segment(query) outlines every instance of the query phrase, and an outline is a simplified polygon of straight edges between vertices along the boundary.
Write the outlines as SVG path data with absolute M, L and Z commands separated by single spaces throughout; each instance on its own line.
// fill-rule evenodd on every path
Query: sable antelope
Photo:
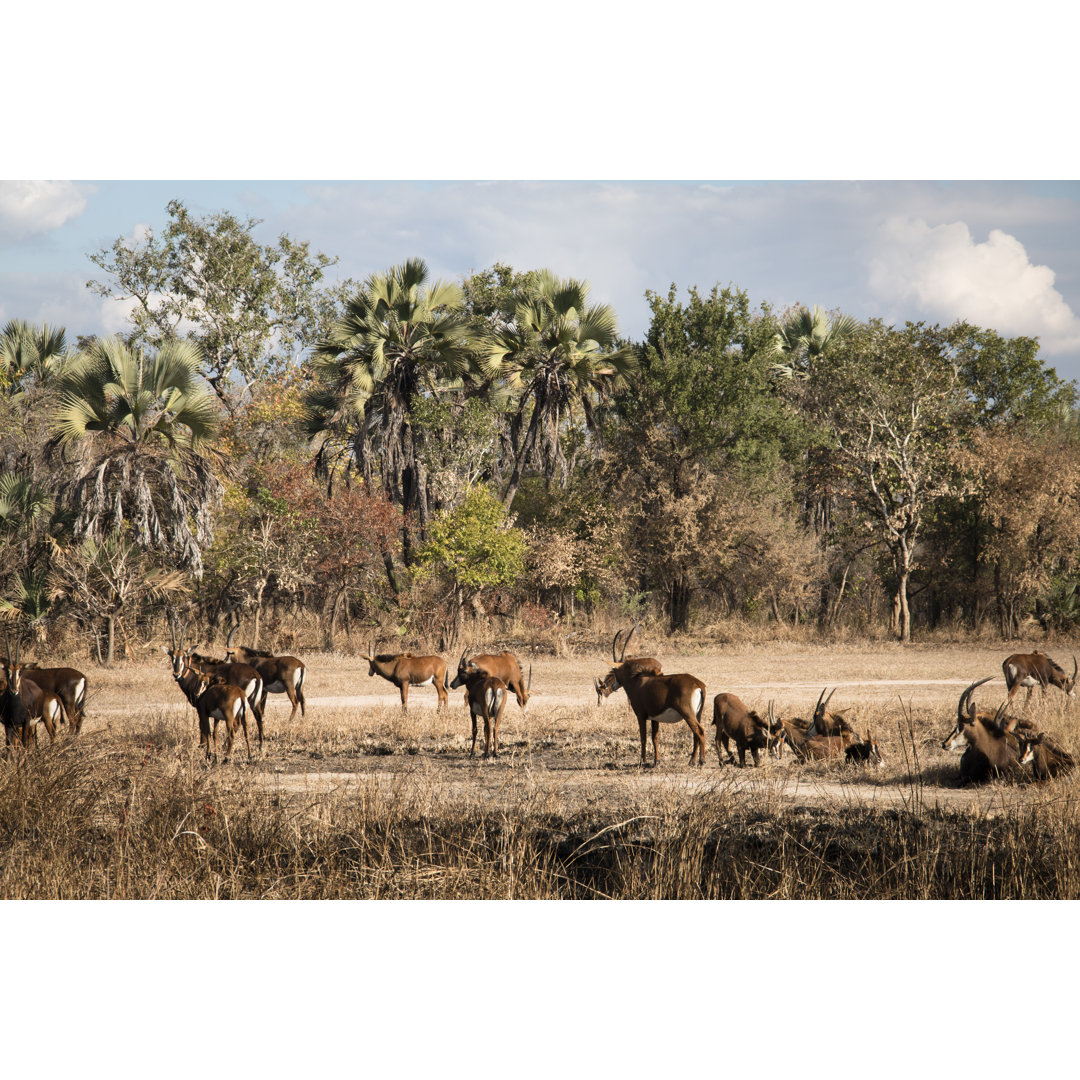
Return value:
M 960 776 L 963 783 L 976 783 L 1001 775 L 1014 777 L 1019 774 L 1020 744 L 1016 735 L 1002 724 L 1007 703 L 1002 704 L 992 718 L 985 712 L 976 713 L 972 698 L 973 689 L 990 680 L 992 676 L 972 683 L 962 694 L 958 703 L 957 724 L 942 743 L 942 749 L 951 750 L 967 745 L 960 763 Z
M 9 691 L 20 701 L 23 708 L 15 713 L 20 728 L 24 747 L 28 747 L 30 735 L 36 732 L 37 723 L 44 725 L 51 741 L 55 741 L 57 725 L 63 720 L 63 706 L 60 698 L 50 691 L 41 689 L 33 680 L 25 676 L 26 665 L 19 663 L 22 640 L 16 642 L 13 659 L 6 659 L 3 674 Z M 8 653 L 12 652 L 8 641 Z M 27 715 L 24 721 L 22 712 Z
M 70 718 L 73 734 L 78 735 L 85 716 L 85 708 L 87 689 L 87 679 L 83 673 L 70 667 L 47 668 L 40 667 L 35 661 L 23 664 L 23 670 L 32 681 L 45 692 L 55 694 L 63 704 L 59 722 L 66 724 Z M 9 666 L 9 658 L 1 657 L 0 662 L 5 668 Z
M 1046 739 L 1044 733 L 1039 733 L 1030 738 L 1021 736 L 1019 740 L 1020 748 L 1020 765 L 1031 764 L 1034 777 L 1040 781 L 1071 771 L 1075 764 L 1074 758 L 1067 752 L 1061 749 Z
M 845 721 L 840 713 L 828 713 L 826 708 L 837 687 L 825 698 L 825 692 L 827 688 L 823 688 L 816 705 L 813 716 L 806 734 L 809 738 L 816 735 L 827 736 L 836 736 L 847 735 L 857 738 L 853 728 Z
M 705 701 L 706 685 L 693 676 L 685 673 L 656 676 L 627 670 L 623 664 L 610 671 L 608 678 L 614 678 L 616 684 L 624 689 L 639 723 L 642 763 L 646 764 L 646 745 L 647 727 L 650 723 L 654 755 L 654 765 L 658 763 L 658 731 L 660 723 L 676 723 L 685 719 L 693 734 L 694 744 L 689 764 L 705 765 L 705 735 L 701 720 Z
M 227 638 L 225 653 L 226 662 L 247 664 L 255 669 L 263 681 L 263 691 L 259 704 L 260 712 L 264 713 L 268 694 L 286 693 L 292 706 L 290 722 L 294 719 L 298 707 L 304 717 L 305 705 L 303 686 L 306 672 L 305 665 L 296 657 L 289 655 L 276 656 L 270 653 L 241 646 L 233 647 L 231 642 L 236 630 L 235 626 Z
M 846 747 L 844 753 L 848 762 L 854 764 L 869 764 L 875 767 L 879 768 L 885 765 L 877 743 L 873 736 L 872 730 L 868 727 L 865 741 L 852 744 Z
M 720 693 L 714 697 L 713 724 L 716 728 L 715 740 L 720 765 L 724 764 L 721 749 L 728 755 L 728 763 L 734 763 L 734 755 L 729 748 L 729 739 L 733 741 L 739 753 L 739 767 L 745 767 L 745 755 L 748 748 L 751 752 L 754 766 L 759 766 L 759 750 L 766 749 L 775 757 L 779 757 L 779 751 L 783 744 L 783 724 L 772 719 L 770 701 L 770 721 L 763 720 L 756 711 L 748 710 L 738 697 L 732 694 Z
M 466 687 L 466 699 L 470 712 L 472 727 L 472 743 L 469 757 L 474 756 L 478 729 L 478 716 L 483 718 L 485 739 L 484 758 L 498 755 L 498 727 L 507 699 L 508 687 L 502 680 L 487 675 L 467 658 L 467 649 L 461 656 L 455 678 L 450 684 L 450 688 Z
M 400 691 L 402 709 L 407 708 L 409 686 L 423 686 L 434 685 L 438 695 L 437 708 L 448 704 L 447 663 L 441 656 L 414 656 L 408 653 L 375 655 L 373 641 L 365 657 L 369 662 L 369 677 L 378 675 L 394 684 Z
M 213 754 L 217 757 L 217 744 L 216 735 L 218 723 L 222 719 L 226 724 L 226 740 L 224 753 L 227 760 L 231 750 L 235 733 L 238 727 L 242 727 L 249 757 L 251 753 L 247 724 L 247 699 L 241 687 L 226 681 L 224 675 L 201 673 L 186 666 L 185 675 L 194 675 L 194 704 L 197 712 L 200 732 L 200 746 L 205 746 L 208 760 L 210 756 L 210 720 L 213 719 Z
M 227 683 L 237 686 L 243 693 L 256 720 L 260 751 L 263 745 L 263 715 L 259 701 L 263 696 L 263 681 L 258 672 L 250 665 L 239 663 L 230 663 L 200 654 L 192 650 L 184 651 L 183 644 L 186 628 L 182 629 L 178 640 L 175 626 L 171 626 L 172 648 L 163 650 L 171 659 L 174 677 L 191 701 L 190 693 L 185 689 L 186 667 L 196 674 L 221 675 Z
M 1008 690 L 1008 701 L 1010 706 L 1015 695 L 1022 686 L 1027 688 L 1026 706 L 1030 699 L 1033 688 L 1038 684 L 1044 696 L 1048 685 L 1056 686 L 1066 694 L 1066 701 L 1074 695 L 1078 671 L 1077 659 L 1074 654 L 1074 671 L 1071 677 L 1066 675 L 1063 669 L 1046 655 L 1037 650 L 1030 654 L 1013 654 L 1006 658 L 1002 666 Z
M 661 663 L 653 657 L 631 657 L 628 661 L 624 655 L 630 640 L 639 623 L 635 623 L 623 643 L 621 654 L 617 654 L 620 637 L 624 631 L 617 632 L 613 641 L 612 650 L 613 663 L 617 666 L 624 665 L 628 678 L 630 674 L 639 674 L 662 675 Z M 605 698 L 609 696 L 618 686 L 612 671 L 602 680 L 594 678 L 594 685 L 597 695 L 597 706 L 602 705 Z
M 526 712 L 531 684 L 531 663 L 527 683 L 523 679 L 520 665 L 515 655 L 505 650 L 502 654 L 479 654 L 472 657 L 468 663 L 489 677 L 502 681 L 508 689 L 513 691 L 522 710 Z
M 842 722 L 843 726 L 837 728 L 838 733 L 829 736 L 815 732 L 815 720 L 807 721 L 798 717 L 780 720 L 784 733 L 784 740 L 802 761 L 845 756 L 848 748 L 860 744 L 859 738 L 849 726 Z M 815 712 L 815 719 L 819 711 L 824 711 L 820 696 Z M 773 722 L 772 708 L 770 703 L 770 722 Z
M 21 743 L 25 748 L 29 748 L 29 737 L 34 724 L 21 698 L 13 688 L 7 674 L 8 668 L 6 664 L 0 675 L 0 721 L 3 725 L 5 733 L 5 742 L 6 746 Z

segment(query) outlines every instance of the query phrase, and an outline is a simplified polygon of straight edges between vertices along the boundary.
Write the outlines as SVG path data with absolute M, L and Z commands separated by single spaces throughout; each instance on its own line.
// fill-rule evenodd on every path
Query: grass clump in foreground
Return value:
M 552 782 L 511 771 L 495 797 L 422 768 L 392 772 L 319 794 L 272 790 L 265 774 L 243 761 L 207 768 L 185 724 L 152 717 L 131 737 L 94 736 L 0 762 L 0 896 L 7 898 L 642 898 L 929 899 L 1074 898 L 1080 895 L 1080 823 L 1071 789 L 1048 787 L 1016 800 L 1004 790 L 994 813 L 945 812 L 924 806 L 916 786 L 904 808 L 794 806 L 770 788 L 736 791 L 722 782 L 701 790 L 627 788 L 601 805 L 569 802 Z

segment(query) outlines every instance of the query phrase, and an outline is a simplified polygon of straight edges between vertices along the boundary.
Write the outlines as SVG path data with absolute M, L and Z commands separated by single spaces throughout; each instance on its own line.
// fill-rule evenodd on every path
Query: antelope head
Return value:
M 956 726 L 942 742 L 942 748 L 947 750 L 956 749 L 964 742 L 964 729 L 974 723 L 976 714 L 975 707 L 972 698 L 973 691 L 979 686 L 991 680 L 995 676 L 989 676 L 972 683 L 961 695 L 958 702 Z
M 821 730 L 821 724 L 824 719 L 826 708 L 831 698 L 835 693 L 836 688 L 825 698 L 825 690 L 828 688 L 823 688 L 816 705 L 813 715 L 812 723 L 815 728 Z
M 770 754 L 777 759 L 782 759 L 782 755 L 785 738 L 785 730 L 782 721 L 776 718 L 774 710 L 774 701 L 770 700 L 768 704 L 768 717 L 769 721 L 767 743 Z

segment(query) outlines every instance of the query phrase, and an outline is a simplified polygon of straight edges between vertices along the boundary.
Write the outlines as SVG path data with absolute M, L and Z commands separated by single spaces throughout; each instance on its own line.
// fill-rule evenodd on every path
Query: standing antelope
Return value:
M 1020 771 L 1019 767 L 1021 752 L 1018 738 L 1002 723 L 1008 703 L 1003 703 L 992 717 L 986 712 L 976 712 L 972 699 L 974 689 L 990 680 L 992 676 L 972 683 L 959 698 L 956 725 L 942 743 L 942 748 L 948 750 L 966 746 L 960 765 L 961 780 L 965 783 L 978 783 L 995 776 L 1016 777 Z
M 57 725 L 63 720 L 63 706 L 60 698 L 50 691 L 43 690 L 32 680 L 25 676 L 26 665 L 20 664 L 19 657 L 22 641 L 16 642 L 13 659 L 6 660 L 2 671 L 9 691 L 21 704 L 21 709 L 7 707 L 16 720 L 15 726 L 21 727 L 21 735 L 24 747 L 28 747 L 30 735 L 36 735 L 36 728 L 39 723 L 45 727 L 51 741 L 55 741 Z M 8 732 L 7 742 L 10 743 L 13 732 Z M 5 720 L 5 728 L 10 727 Z M 8 642 L 9 655 L 11 650 Z
M 1066 675 L 1063 669 L 1046 655 L 1037 650 L 1030 654 L 1013 654 L 1006 658 L 1002 666 L 1008 690 L 1008 701 L 1011 706 L 1013 698 L 1022 686 L 1027 688 L 1026 706 L 1036 685 L 1040 686 L 1044 697 L 1048 685 L 1056 686 L 1066 694 L 1066 702 L 1074 695 L 1078 671 L 1077 659 L 1074 654 L 1074 671 L 1071 677 Z
M 485 739 L 484 758 L 498 754 L 498 727 L 507 699 L 508 687 L 502 680 L 487 675 L 467 658 L 467 649 L 460 658 L 457 673 L 449 688 L 456 689 L 464 685 L 467 689 L 466 696 L 472 723 L 472 743 L 469 757 L 474 756 L 478 729 L 478 716 L 483 717 Z
M 659 661 L 652 657 L 631 657 L 628 661 L 625 655 L 630 639 L 640 623 L 635 623 L 623 643 L 621 654 L 617 654 L 620 637 L 624 631 L 617 631 L 612 646 L 612 658 L 616 666 L 625 665 L 628 673 L 637 673 L 655 675 L 662 675 L 662 667 Z M 594 685 L 597 695 L 597 706 L 602 705 L 605 699 L 618 687 L 612 671 L 602 680 L 594 678 Z
M 210 756 L 210 720 L 213 719 L 213 755 L 217 758 L 217 728 L 219 720 L 223 720 L 226 724 L 225 760 L 229 756 L 237 727 L 242 726 L 249 758 L 251 753 L 247 724 L 247 699 L 242 689 L 236 685 L 225 681 L 225 677 L 219 674 L 195 673 L 197 680 L 195 707 L 198 715 L 200 734 L 200 746 L 205 745 L 208 760 Z
M 375 643 L 372 642 L 366 655 L 369 665 L 369 677 L 378 675 L 394 684 L 400 691 L 402 709 L 406 709 L 409 685 L 422 686 L 434 685 L 438 695 L 437 709 L 448 704 L 447 663 L 441 656 L 414 656 L 408 653 L 375 655 Z
M 693 676 L 685 673 L 656 676 L 632 671 L 627 664 L 621 664 L 610 672 L 608 677 L 625 690 L 632 709 L 638 719 L 641 745 L 641 762 L 646 765 L 646 749 L 647 727 L 650 723 L 654 755 L 654 765 L 658 763 L 658 731 L 660 723 L 677 723 L 684 719 L 692 731 L 694 742 L 689 764 L 705 765 L 705 735 L 701 720 L 706 694 L 706 685 Z
M 275 655 L 243 646 L 233 647 L 231 643 L 236 630 L 235 626 L 226 640 L 225 659 L 230 662 L 246 664 L 255 669 L 263 681 L 263 690 L 259 705 L 260 711 L 264 714 L 268 694 L 286 693 L 292 706 L 289 722 L 294 719 L 297 708 L 305 715 L 305 703 L 303 688 L 306 670 L 302 661 L 291 655 Z
M 756 711 L 748 710 L 738 697 L 732 694 L 720 693 L 714 697 L 713 724 L 716 728 L 715 741 L 720 765 L 724 764 L 721 749 L 728 755 L 728 763 L 733 765 L 735 758 L 729 747 L 729 738 L 733 741 L 739 753 L 739 767 L 745 767 L 745 755 L 748 748 L 751 752 L 754 766 L 759 766 L 759 750 L 766 749 L 773 757 L 780 757 L 784 731 L 782 723 L 772 719 L 772 702 L 770 702 L 770 721 L 763 720 Z
M 478 654 L 470 658 L 470 665 L 487 676 L 503 682 L 515 695 L 519 705 L 523 711 L 527 711 L 527 704 L 531 687 L 531 663 L 527 683 L 523 679 L 520 665 L 514 654 L 505 651 L 499 654 Z
M 61 700 L 63 707 L 60 717 L 60 723 L 66 723 L 70 718 L 73 735 L 78 735 L 85 716 L 85 707 L 87 691 L 87 679 L 83 673 L 70 667 L 46 668 L 32 662 L 23 665 L 23 669 L 31 680 L 44 691 L 54 694 Z M 5 657 L 2 661 L 6 666 L 7 662 Z

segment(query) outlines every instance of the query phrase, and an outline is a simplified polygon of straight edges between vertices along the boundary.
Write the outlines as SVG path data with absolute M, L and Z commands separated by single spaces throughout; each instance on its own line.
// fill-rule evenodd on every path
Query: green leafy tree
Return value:
M 471 490 L 460 507 L 434 515 L 430 523 L 428 540 L 418 554 L 421 576 L 439 575 L 449 582 L 453 601 L 453 624 L 447 647 L 459 638 L 465 603 L 487 588 L 513 584 L 525 571 L 526 543 L 522 531 L 511 525 L 504 507 L 487 488 L 477 487 Z
M 167 342 L 153 356 L 134 351 L 117 338 L 99 340 L 69 364 L 59 384 L 60 398 L 54 422 L 57 442 L 76 455 L 68 478 L 58 491 L 59 499 L 74 512 L 74 537 L 100 541 L 109 535 L 124 537 L 128 529 L 140 548 L 159 553 L 195 578 L 202 577 L 202 550 L 213 541 L 213 512 L 220 506 L 223 488 L 218 478 L 211 442 L 219 423 L 219 407 L 198 376 L 202 351 L 192 342 Z
M 150 229 L 138 243 L 122 238 L 88 258 L 109 276 L 105 281 L 92 280 L 86 285 L 103 298 L 132 301 L 130 344 L 155 347 L 188 335 L 202 348 L 202 372 L 218 397 L 232 411 L 236 406 L 236 390 L 249 393 L 257 380 L 293 364 L 302 350 L 329 324 L 347 282 L 333 290 L 322 285 L 325 270 L 338 261 L 282 234 L 276 244 L 261 245 L 252 235 L 261 221 L 253 218 L 241 219 L 225 211 L 204 217 L 193 216 L 181 201 L 173 200 L 167 206 L 169 221 L 159 236 Z
M 530 279 L 514 308 L 512 322 L 494 331 L 482 342 L 484 374 L 501 381 L 516 402 L 510 433 L 514 455 L 513 468 L 502 500 L 508 510 L 519 488 L 525 468 L 535 460 L 548 480 L 559 474 L 565 487 L 571 470 L 563 451 L 563 431 L 580 414 L 587 428 L 596 429 L 595 406 L 598 399 L 606 398 L 637 366 L 633 348 L 618 342 L 615 311 L 607 304 L 590 304 L 588 282 L 558 278 L 548 270 L 541 270 Z
M 318 466 L 327 471 L 343 453 L 371 487 L 378 477 L 384 491 L 407 514 L 416 513 L 422 532 L 429 518 L 428 484 L 414 429 L 414 403 L 423 395 L 436 395 L 461 385 L 472 369 L 460 286 L 430 279 L 426 262 L 414 258 L 383 273 L 372 274 L 347 303 L 345 313 L 318 343 L 310 364 L 315 382 L 306 399 L 308 411 L 307 433 L 316 440 Z

